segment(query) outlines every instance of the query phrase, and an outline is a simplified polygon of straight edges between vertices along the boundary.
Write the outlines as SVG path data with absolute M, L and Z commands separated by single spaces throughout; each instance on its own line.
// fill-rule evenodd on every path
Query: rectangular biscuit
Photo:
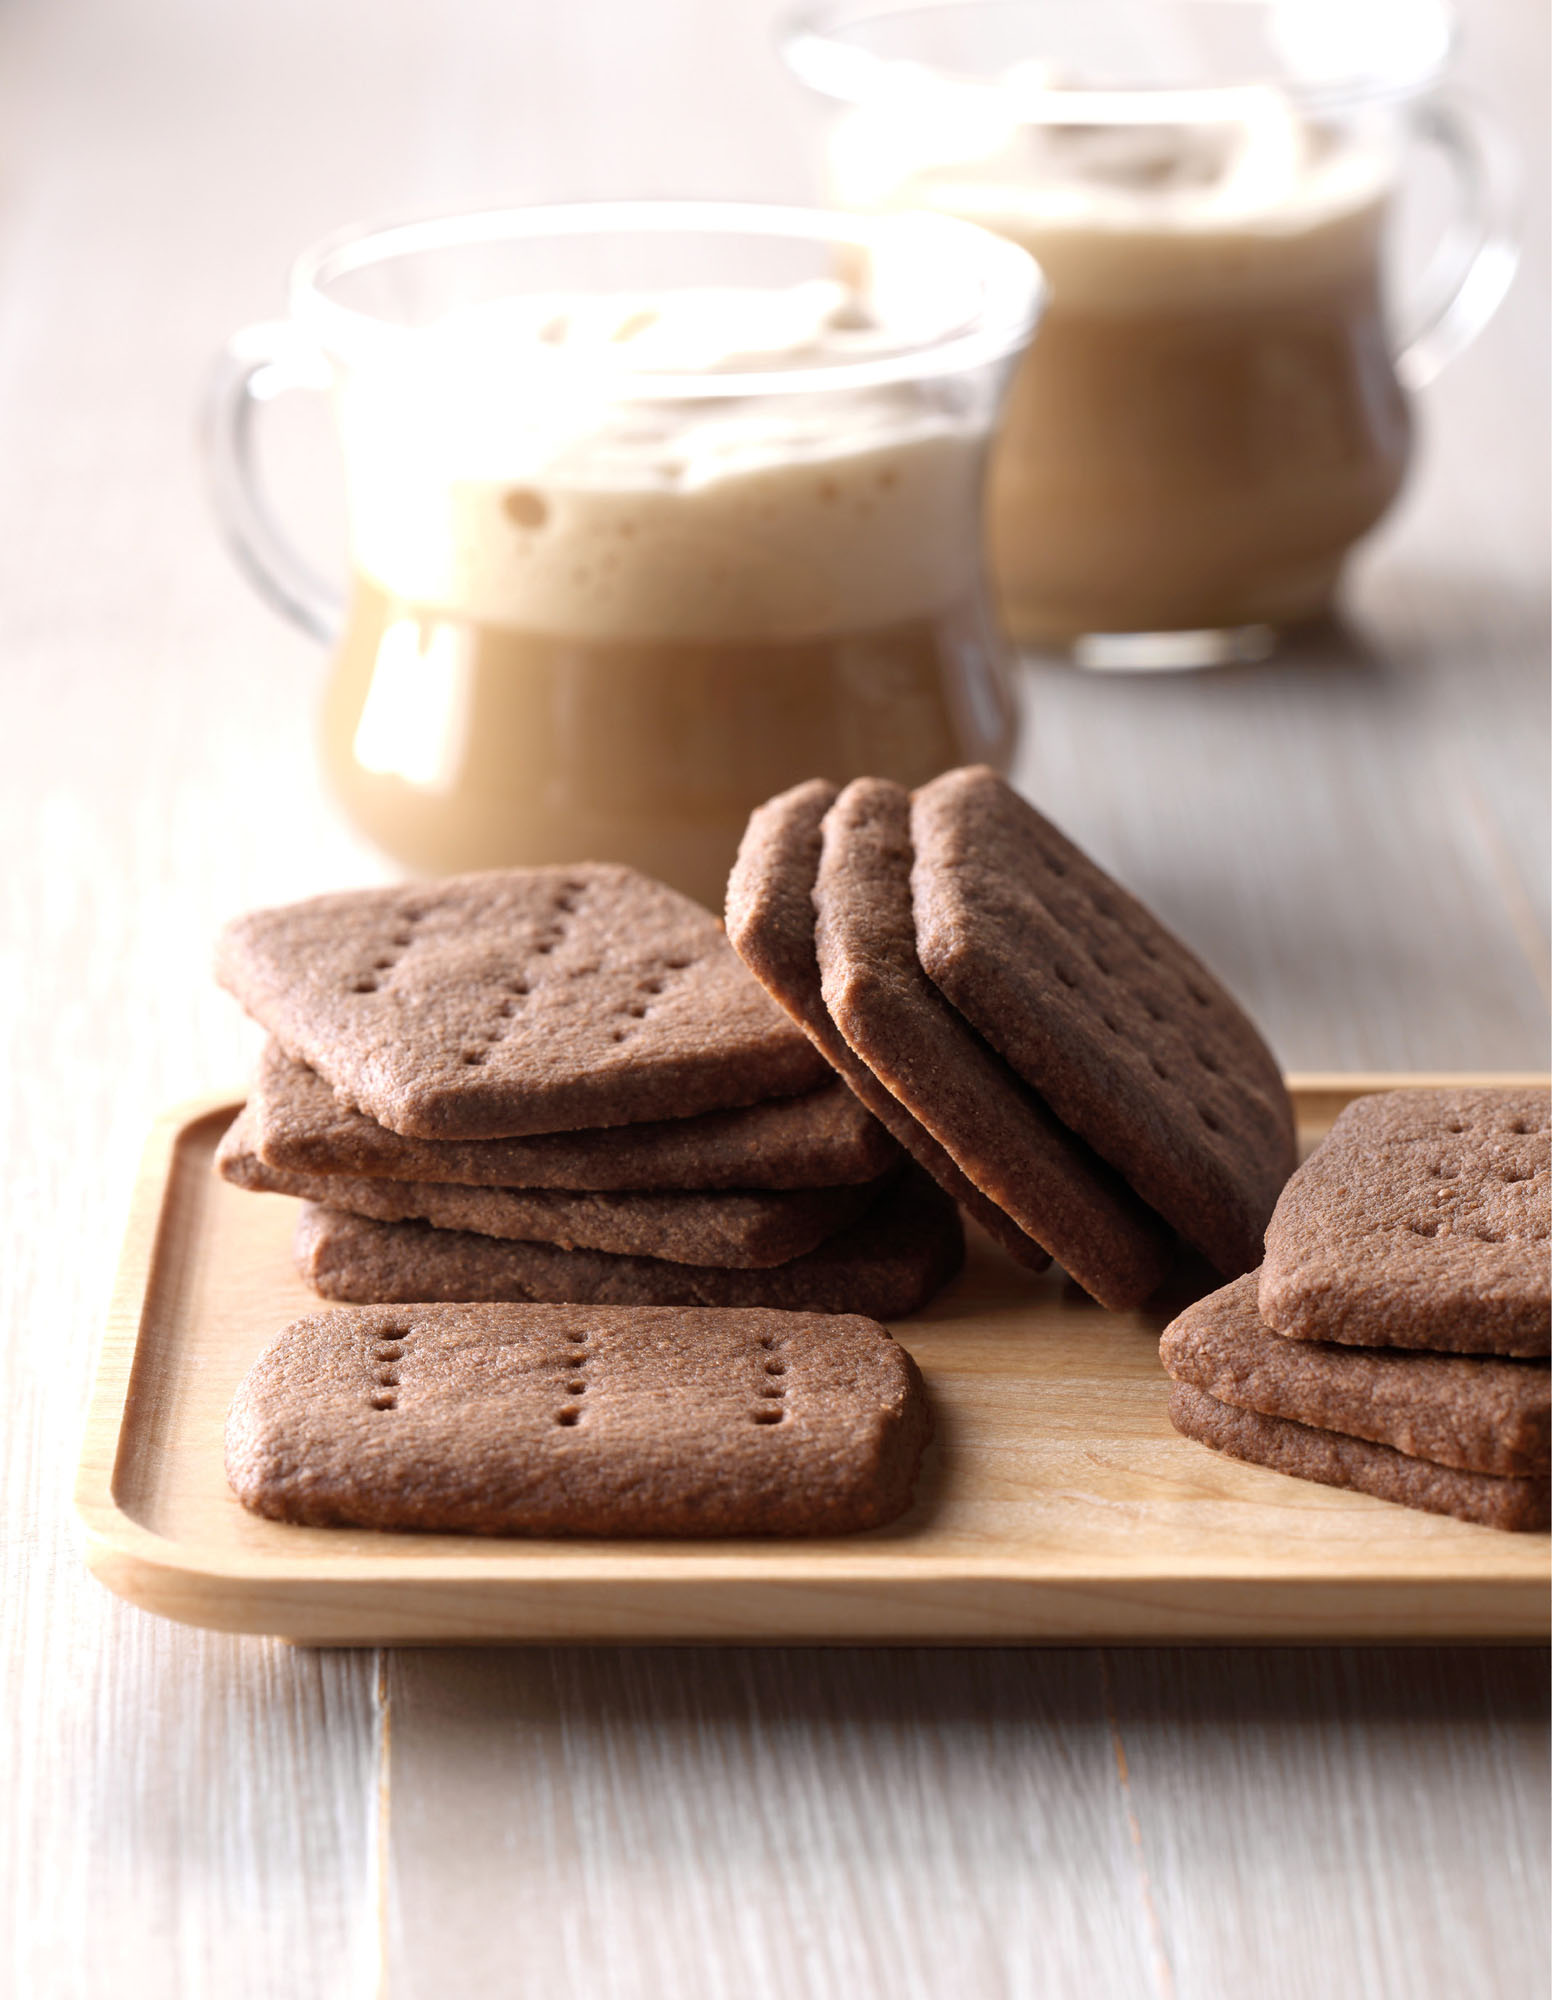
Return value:
M 1259 1264 L 1266 1221 L 1297 1159 L 1293 1114 L 1279 1066 L 1254 1025 L 1217 978 L 1152 914 L 990 768 L 972 767 L 944 773 L 914 795 L 911 806 L 912 896 L 918 955 L 926 974 L 1071 1131 L 1092 1146 L 1142 1198 L 1229 1278 Z
M 859 1184 L 875 1179 L 900 1159 L 900 1150 L 881 1125 L 837 1077 L 803 1093 L 721 1111 L 573 1132 L 487 1140 L 423 1140 L 398 1135 L 340 1100 L 329 1084 L 271 1040 L 263 1056 L 250 1106 L 257 1120 L 256 1147 L 266 1165 L 302 1173 L 333 1173 L 439 1183 L 599 1191 L 632 1190 L 795 1189 Z
M 1290 1339 L 1538 1358 L 1552 1352 L 1552 1197 L 1552 1117 L 1543 1091 L 1481 1087 L 1456 1090 L 1405 1090 L 1358 1098 L 1344 1109 L 1326 1139 L 1286 1184 L 1269 1224 L 1258 1293 L 1261 1318 Z
M 1191 1306 L 1164 1330 L 1159 1349 L 1167 1373 L 1223 1403 L 1380 1443 L 1408 1455 L 1465 1470 L 1510 1477 L 1546 1475 L 1552 1467 L 1549 1439 L 1552 1373 L 1544 1362 L 1397 1350 L 1377 1350 L 1290 1340 L 1266 1327 L 1257 1310 L 1257 1274 L 1252 1273 Z
M 826 1068 L 804 1037 L 745 970 L 712 915 L 671 889 L 625 867 L 586 862 L 570 867 L 496 870 L 423 883 L 329 895 L 240 918 L 226 927 L 217 950 L 217 976 L 295 1059 L 306 1062 L 353 1104 L 393 1131 L 420 1138 L 499 1138 L 684 1116 L 804 1092 L 823 1080 Z
M 242 1381 L 226 1424 L 227 1479 L 246 1508 L 296 1524 L 490 1534 L 663 1536 L 810 1535 L 856 1532 L 904 1513 L 932 1422 L 924 1388 L 912 1358 L 869 1318 L 751 1310 L 420 1304 L 313 1314 L 288 1325 Z
M 294 1249 L 299 1274 L 325 1298 L 354 1303 L 434 1301 L 749 1306 L 898 1318 L 919 1308 L 957 1272 L 963 1259 L 963 1235 L 956 1208 L 927 1176 L 910 1168 L 859 1222 L 798 1259 L 764 1270 L 734 1270 L 492 1238 L 413 1223 L 384 1223 L 305 1203 L 298 1221 Z
M 438 1228 L 662 1259 L 685 1264 L 753 1268 L 776 1265 L 802 1255 L 853 1222 L 882 1193 L 882 1184 L 798 1191 L 639 1192 L 508 1189 L 296 1172 L 268 1167 L 258 1155 L 255 1116 L 245 1108 L 220 1142 L 214 1162 L 222 1178 L 251 1191 L 286 1194 L 383 1221 L 423 1220 Z
M 1180 1433 L 1229 1456 L 1313 1482 L 1365 1493 L 1377 1498 L 1503 1530 L 1533 1531 L 1547 1528 L 1552 1484 L 1547 1477 L 1502 1477 L 1443 1466 L 1376 1443 L 1231 1406 L 1186 1383 L 1176 1383 L 1169 1404 L 1170 1421 Z

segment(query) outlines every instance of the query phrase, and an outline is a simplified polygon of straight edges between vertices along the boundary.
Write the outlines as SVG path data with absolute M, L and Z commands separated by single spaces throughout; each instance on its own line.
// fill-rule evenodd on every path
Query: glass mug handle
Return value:
M 279 525 L 259 480 L 255 450 L 255 417 L 260 406 L 293 389 L 327 390 L 331 377 L 322 356 L 287 323 L 268 323 L 249 328 L 235 336 L 217 363 L 208 388 L 201 423 L 202 446 L 209 497 L 223 538 L 238 567 L 269 604 L 315 638 L 330 644 L 339 636 L 343 617 L 343 595 L 297 553 Z
M 1425 271 L 1411 329 L 1399 345 L 1394 361 L 1402 386 L 1414 392 L 1430 382 L 1469 345 L 1490 320 L 1510 287 L 1518 262 L 1518 179 L 1512 155 L 1489 118 L 1464 100 L 1433 99 L 1412 112 L 1414 136 L 1442 153 L 1458 187 L 1458 209 Z

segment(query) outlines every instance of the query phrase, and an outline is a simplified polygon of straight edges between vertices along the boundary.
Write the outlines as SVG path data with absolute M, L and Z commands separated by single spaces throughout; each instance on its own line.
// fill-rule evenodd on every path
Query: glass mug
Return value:
M 948 217 L 874 217 L 724 204 L 630 203 L 477 213 L 340 234 L 302 256 L 292 275 L 290 322 L 240 334 L 220 366 L 206 414 L 207 459 L 215 508 L 234 555 L 270 602 L 336 650 L 321 723 L 325 775 L 351 818 L 390 854 L 420 872 L 591 859 L 626 861 L 718 907 L 749 809 L 805 777 L 886 773 L 909 786 L 968 758 L 1006 767 L 1014 725 L 1003 643 L 989 610 L 980 521 L 986 450 L 1004 390 L 1040 311 L 1041 278 L 1026 252 Z M 253 469 L 253 415 L 260 402 L 297 385 L 329 393 L 342 446 L 352 571 L 348 600 L 311 572 L 274 523 Z
M 1430 95 L 1450 53 L 1451 17 L 1432 0 L 961 0 L 956 4 L 845 8 L 795 19 L 783 43 L 790 68 L 836 106 L 827 159 L 831 197 L 857 211 L 921 209 L 967 218 L 1002 232 L 1037 256 L 1051 292 L 1039 339 L 1016 379 L 994 457 L 989 504 L 990 553 L 1006 623 L 1018 640 L 1071 649 L 1080 664 L 1129 668 L 1188 666 L 1264 656 L 1278 630 L 1327 612 L 1346 555 L 1397 497 L 1410 454 L 1409 391 L 1429 380 L 1490 318 L 1514 273 L 1506 165 L 1490 131 Z M 1421 138 L 1442 151 L 1460 185 L 1459 213 L 1429 268 L 1411 331 L 1393 339 L 1383 297 L 1382 250 L 1407 147 Z

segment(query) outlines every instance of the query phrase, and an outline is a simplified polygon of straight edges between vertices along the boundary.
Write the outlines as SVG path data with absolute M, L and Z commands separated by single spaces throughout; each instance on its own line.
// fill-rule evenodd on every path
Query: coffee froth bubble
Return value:
M 540 296 L 471 307 L 396 337 L 354 365 L 338 391 L 356 569 L 395 597 L 497 626 L 597 639 L 789 639 L 929 616 L 974 588 L 979 566 L 978 520 L 984 417 L 959 406 L 951 384 L 930 395 L 908 382 L 840 398 L 824 389 L 824 369 L 909 351 L 953 331 L 953 310 L 922 276 L 867 295 L 827 278 L 782 288 Z M 757 378 L 774 370 L 788 378 L 782 395 L 652 396 L 639 393 L 640 379 Z M 812 369 L 813 393 L 791 377 Z

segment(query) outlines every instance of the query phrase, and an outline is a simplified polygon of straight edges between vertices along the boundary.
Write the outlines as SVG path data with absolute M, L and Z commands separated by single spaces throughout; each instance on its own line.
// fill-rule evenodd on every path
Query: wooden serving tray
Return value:
M 1537 1641 L 1549 1634 L 1548 1537 L 1502 1534 L 1227 1461 L 1172 1432 L 1156 1345 L 1164 1313 L 1106 1314 L 1053 1272 L 1034 1279 L 978 1238 L 963 1276 L 897 1332 L 923 1367 L 939 1421 L 912 1510 L 898 1525 L 859 1536 L 810 1541 L 630 1542 L 501 1539 L 294 1528 L 247 1515 L 227 1488 L 221 1463 L 224 1415 L 241 1375 L 286 1321 L 320 1304 L 290 1267 L 291 1199 L 236 1191 L 212 1176 L 211 1154 L 238 1104 L 223 1097 L 175 1110 L 155 1127 L 137 1186 L 116 1293 L 105 1334 L 76 1491 L 90 1568 L 107 1586 L 145 1609 L 195 1625 L 329 1644 L 480 1642 L 1007 1643 L 1120 1642 Z M 1469 1079 L 1385 1076 L 1291 1078 L 1304 1143 L 1314 1143 L 1350 1097 L 1374 1089 Z

